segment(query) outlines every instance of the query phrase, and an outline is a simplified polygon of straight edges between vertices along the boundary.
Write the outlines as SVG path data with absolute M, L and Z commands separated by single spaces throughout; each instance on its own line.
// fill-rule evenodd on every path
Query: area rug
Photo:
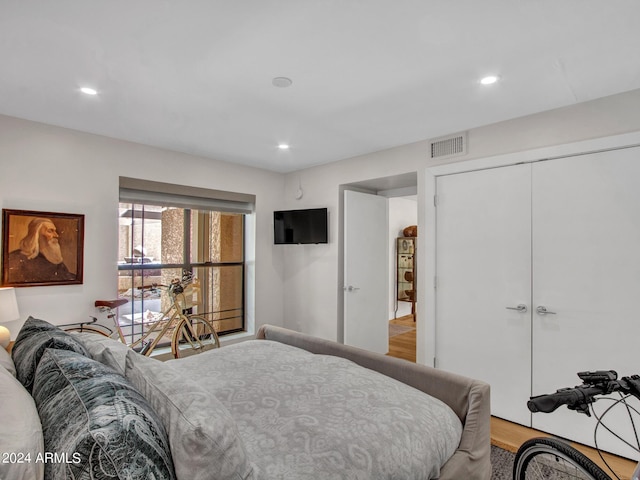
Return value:
M 513 465 L 515 457 L 514 453 L 508 451 L 495 446 L 491 446 L 491 455 L 492 473 L 491 480 L 512 480 L 513 472 Z
M 402 334 L 416 329 L 413 327 L 408 326 L 393 324 L 389 324 L 389 337 L 393 337 Z

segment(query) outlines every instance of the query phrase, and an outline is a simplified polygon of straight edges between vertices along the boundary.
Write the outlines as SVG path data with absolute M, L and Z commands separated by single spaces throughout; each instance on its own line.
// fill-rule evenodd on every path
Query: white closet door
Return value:
M 638 346 L 640 335 L 638 296 L 640 292 L 640 147 L 535 163 L 533 167 L 533 337 L 533 394 L 549 393 L 559 388 L 579 384 L 578 371 L 601 369 L 614 369 L 621 375 L 640 373 Z M 594 420 L 563 408 L 554 414 L 533 414 L 533 427 L 592 445 Z M 601 443 L 608 450 L 623 454 L 628 453 L 617 448 L 618 442 Z M 556 314 L 539 315 L 534 309 L 542 305 Z M 629 422 L 622 416 L 621 426 Z
M 492 414 L 527 426 L 531 422 L 526 405 L 531 389 L 531 317 L 530 306 L 531 286 L 530 179 L 531 165 L 518 165 L 509 167 L 438 177 L 436 187 L 438 197 L 436 234 L 437 266 L 436 315 L 436 367 L 486 381 L 491 385 Z M 519 304 L 526 305 L 526 312 L 511 310 Z

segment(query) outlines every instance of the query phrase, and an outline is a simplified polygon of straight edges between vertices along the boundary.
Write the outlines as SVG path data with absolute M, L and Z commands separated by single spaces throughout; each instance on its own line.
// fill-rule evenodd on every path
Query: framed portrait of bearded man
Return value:
M 83 261 L 84 215 L 33 211 L 3 209 L 2 236 L 2 286 L 24 287 L 37 286 L 83 284 Z

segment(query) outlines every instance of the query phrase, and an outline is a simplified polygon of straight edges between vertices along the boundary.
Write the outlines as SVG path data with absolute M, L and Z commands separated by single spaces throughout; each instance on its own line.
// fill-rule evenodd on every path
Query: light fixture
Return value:
M 11 322 L 19 319 L 20 317 L 14 288 L 10 287 L 11 288 L 0 288 L 0 324 L 7 322 Z M 10 344 L 10 333 L 9 329 L 2 325 L 0 325 L 0 347 L 5 348 Z
M 282 88 L 286 88 L 292 85 L 292 81 L 290 78 L 284 77 L 277 77 L 273 78 L 272 83 L 275 87 Z
M 284 143 L 281 143 L 277 145 L 280 150 L 287 150 L 291 147 L 289 145 Z
M 483 77 L 480 81 L 480 83 L 484 85 L 490 85 L 496 83 L 499 79 L 500 78 L 496 75 L 490 75 Z
M 94 89 L 89 87 L 83 87 L 79 90 L 83 93 L 89 95 L 97 95 L 97 90 Z

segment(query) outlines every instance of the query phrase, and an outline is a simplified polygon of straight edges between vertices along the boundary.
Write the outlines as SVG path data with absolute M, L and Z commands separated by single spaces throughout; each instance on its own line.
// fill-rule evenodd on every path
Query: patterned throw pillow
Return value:
M 105 365 L 71 351 L 48 349 L 43 354 L 36 372 L 33 394 L 42 423 L 45 451 L 55 453 L 58 457 L 45 464 L 45 478 L 52 480 L 72 479 L 99 480 L 121 478 L 131 480 L 175 480 L 175 475 L 167 435 L 162 423 L 147 401 L 124 377 Z
M 58 327 L 40 319 L 29 317 L 18 334 L 12 350 L 12 356 L 16 369 L 16 377 L 30 393 L 32 390 L 35 372 L 41 357 L 47 348 L 53 348 L 77 352 L 90 358 L 88 351 L 72 336 Z

